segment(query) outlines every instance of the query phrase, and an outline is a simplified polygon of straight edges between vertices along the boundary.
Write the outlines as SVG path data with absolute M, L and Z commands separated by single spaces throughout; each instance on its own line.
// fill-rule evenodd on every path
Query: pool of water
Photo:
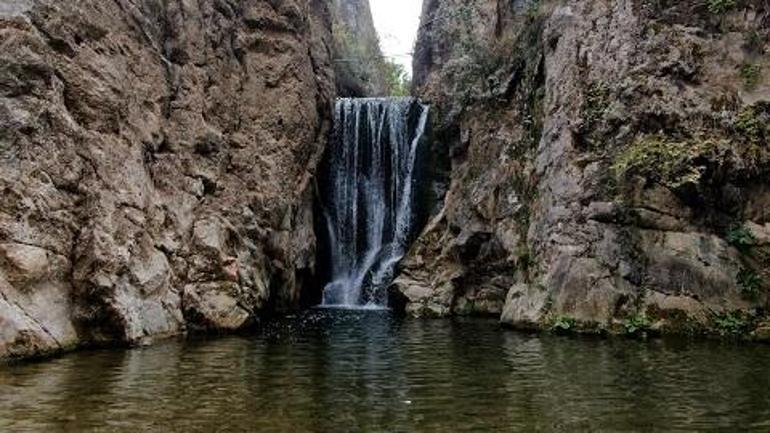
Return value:
M 276 322 L 256 335 L 168 342 L 141 349 L 85 351 L 42 362 L 0 366 L 0 431 L 149 431 L 370 432 L 605 431 L 770 431 L 770 346 L 729 343 L 657 340 L 593 339 L 521 334 L 500 329 L 496 322 L 483 320 L 399 320 L 382 311 L 354 311 L 318 310 Z

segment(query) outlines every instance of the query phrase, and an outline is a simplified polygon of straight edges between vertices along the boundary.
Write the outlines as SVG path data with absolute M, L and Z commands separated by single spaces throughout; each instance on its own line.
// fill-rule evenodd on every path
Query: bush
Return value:
M 388 94 L 390 96 L 394 96 L 401 97 L 410 95 L 411 87 L 411 81 L 403 66 L 390 60 L 386 60 L 384 66 L 384 73 Z
M 762 68 L 760 65 L 747 63 L 742 65 L 739 71 L 739 75 L 743 83 L 745 89 L 750 91 L 756 89 L 760 82 L 762 70 Z
M 710 13 L 717 15 L 721 15 L 727 12 L 736 6 L 736 0 L 707 0 L 707 6 Z
M 727 241 L 736 248 L 744 252 L 748 250 L 756 244 L 756 239 L 751 230 L 741 225 L 737 225 L 728 231 L 727 236 Z
M 634 335 L 645 332 L 650 328 L 651 323 L 648 317 L 644 314 L 637 314 L 628 318 L 624 322 L 624 326 L 628 335 Z
M 762 145 L 770 138 L 770 105 L 757 104 L 745 108 L 738 113 L 734 126 L 736 132 L 738 133 L 741 140 L 749 144 Z
M 737 275 L 737 282 L 743 296 L 751 300 L 756 300 L 761 290 L 763 281 L 757 273 L 750 269 L 742 268 Z
M 743 318 L 741 314 L 736 312 L 728 312 L 728 313 L 717 315 L 714 319 L 714 323 L 718 331 L 723 335 L 738 335 L 744 333 L 748 327 L 748 323 Z
M 567 333 L 573 330 L 576 326 L 576 320 L 573 318 L 565 316 L 559 316 L 554 322 L 550 329 L 552 332 L 561 333 Z
M 674 189 L 689 183 L 696 183 L 700 181 L 703 168 L 693 163 L 696 159 L 713 154 L 718 149 L 727 145 L 727 141 L 711 139 L 690 139 L 679 141 L 674 141 L 667 137 L 654 135 L 640 138 L 633 143 L 616 156 L 612 168 L 618 179 L 630 176 L 641 176 L 649 180 L 660 183 Z

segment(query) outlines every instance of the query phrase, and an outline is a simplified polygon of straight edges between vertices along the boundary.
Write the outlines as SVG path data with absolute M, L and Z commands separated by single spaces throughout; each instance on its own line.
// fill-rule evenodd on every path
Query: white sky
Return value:
M 380 40 L 381 47 L 384 55 L 397 63 L 404 65 L 405 69 L 411 77 L 412 63 L 412 53 L 418 29 L 422 4 L 422 0 L 370 0 L 373 18 Z

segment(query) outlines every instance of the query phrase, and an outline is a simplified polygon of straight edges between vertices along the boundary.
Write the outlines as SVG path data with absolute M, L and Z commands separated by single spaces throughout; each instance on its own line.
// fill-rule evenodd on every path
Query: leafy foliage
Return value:
M 644 332 L 650 328 L 651 322 L 649 318 L 644 314 L 637 314 L 627 318 L 624 322 L 624 326 L 628 335 L 635 335 Z
M 755 300 L 760 293 L 763 282 L 761 278 L 757 273 L 750 269 L 742 268 L 737 275 L 737 282 L 742 294 L 748 299 Z
M 561 316 L 556 318 L 556 319 L 551 327 L 551 332 L 562 333 L 566 333 L 571 331 L 575 328 L 577 323 L 575 319 L 570 317 L 565 316 Z
M 745 251 L 752 247 L 756 243 L 756 239 L 751 230 L 744 226 L 738 225 L 729 230 L 727 234 L 727 241 L 732 245 L 742 251 Z
M 770 105 L 760 103 L 748 107 L 742 110 L 738 115 L 735 124 L 735 129 L 742 140 L 750 144 L 763 145 L 770 137 Z
M 667 137 L 657 136 L 641 137 L 617 156 L 613 165 L 613 170 L 618 177 L 624 177 L 636 175 L 644 177 L 650 180 L 659 182 L 671 188 L 676 188 L 688 183 L 694 183 L 699 182 L 703 168 L 693 162 L 701 157 L 714 153 L 716 149 L 726 146 L 730 143 L 724 140 L 706 139 L 690 139 L 679 141 L 672 140 Z
M 386 60 L 384 66 L 384 71 L 387 89 L 390 96 L 407 96 L 410 94 L 411 86 L 411 81 L 403 66 L 390 60 Z
M 707 5 L 709 12 L 716 15 L 720 15 L 725 13 L 729 11 L 736 6 L 736 0 L 707 0 Z
M 744 333 L 748 327 L 747 321 L 743 319 L 742 314 L 735 312 L 730 312 L 718 315 L 714 319 L 714 323 L 718 331 L 723 335 L 738 335 Z
M 760 82 L 762 70 L 761 66 L 757 64 L 746 63 L 742 65 L 739 71 L 739 75 L 743 83 L 745 89 L 750 91 L 756 89 Z
M 586 92 L 585 99 L 585 107 L 584 112 L 585 122 L 589 125 L 593 126 L 603 118 L 607 111 L 609 106 L 610 92 L 608 86 L 602 83 L 591 84 Z

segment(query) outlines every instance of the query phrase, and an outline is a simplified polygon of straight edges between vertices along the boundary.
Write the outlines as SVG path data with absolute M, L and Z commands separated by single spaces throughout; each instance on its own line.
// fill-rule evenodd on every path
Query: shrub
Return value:
M 388 93 L 389 96 L 396 96 L 398 97 L 409 96 L 411 89 L 411 81 L 403 66 L 392 61 L 385 59 L 383 67 L 383 72 Z
M 651 323 L 648 317 L 644 314 L 637 314 L 628 318 L 624 321 L 624 325 L 627 334 L 632 335 L 643 333 L 649 329 Z
M 751 300 L 755 300 L 758 296 L 762 287 L 763 282 L 761 278 L 757 273 L 750 269 L 742 268 L 737 275 L 737 282 L 743 296 Z
M 747 63 L 742 65 L 739 71 L 739 75 L 743 83 L 745 89 L 750 91 L 756 89 L 760 82 L 762 70 L 762 66 L 755 64 Z
M 746 251 L 756 244 L 756 239 L 751 230 L 744 226 L 740 225 L 737 225 L 728 231 L 727 236 L 727 241 L 732 245 L 738 249 L 745 252 Z
M 711 154 L 720 147 L 724 146 L 727 142 L 722 140 L 706 139 L 690 139 L 679 141 L 675 141 L 665 137 L 656 135 L 639 138 L 615 157 L 612 168 L 617 177 L 621 178 L 633 175 L 641 176 L 649 180 L 658 182 L 672 188 L 677 188 L 689 183 L 695 183 L 700 180 L 702 173 L 702 167 L 693 163 L 697 158 Z
M 741 139 L 747 143 L 760 145 L 768 138 L 770 138 L 770 126 L 767 125 L 770 120 L 770 112 L 769 107 L 758 104 L 744 108 L 738 114 L 734 126 Z
M 707 6 L 710 13 L 717 15 L 721 15 L 727 12 L 736 6 L 736 0 L 707 0 Z
M 562 333 L 566 333 L 572 331 L 576 326 L 576 320 L 573 318 L 565 316 L 561 316 L 556 318 L 556 319 L 551 327 L 551 332 Z
M 738 335 L 744 332 L 748 328 L 748 323 L 743 318 L 741 314 L 736 312 L 730 312 L 718 315 L 714 319 L 714 323 L 718 331 L 723 335 Z

